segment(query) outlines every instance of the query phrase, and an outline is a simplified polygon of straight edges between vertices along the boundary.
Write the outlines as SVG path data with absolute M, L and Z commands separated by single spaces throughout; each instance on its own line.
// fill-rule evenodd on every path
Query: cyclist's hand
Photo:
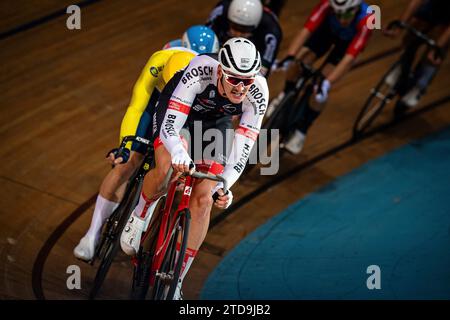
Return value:
M 283 70 L 287 70 L 290 65 L 295 59 L 295 57 L 291 55 L 289 55 L 280 61 L 276 61 L 273 66 L 272 70 L 274 71 Z
M 321 84 L 315 86 L 315 101 L 321 104 L 326 102 L 328 98 L 328 93 L 331 87 L 331 84 L 329 80 L 325 79 L 320 83 Z
M 192 174 L 195 170 L 195 166 L 192 160 L 184 148 L 180 147 L 177 151 L 176 150 L 172 156 L 172 168 L 173 166 L 175 172 L 182 173 L 187 173 Z
M 227 190 L 229 191 L 225 195 L 220 183 L 220 185 L 218 184 L 213 190 L 213 196 L 214 204 L 217 208 L 222 209 L 226 209 L 232 204 L 233 196 L 231 190 Z
M 429 51 L 428 56 L 427 56 L 429 60 L 434 66 L 439 66 L 442 62 L 442 58 L 443 56 L 442 51 L 444 51 L 440 48 L 436 48 Z
M 382 31 L 384 35 L 391 38 L 395 38 L 398 37 L 402 30 L 397 24 L 393 23 L 392 23 L 382 30 Z
M 112 166 L 113 165 L 122 164 L 126 163 L 129 159 L 130 155 L 130 151 L 126 148 L 125 148 L 120 151 L 119 148 L 115 148 L 111 150 L 110 150 L 107 155 L 106 157 Z

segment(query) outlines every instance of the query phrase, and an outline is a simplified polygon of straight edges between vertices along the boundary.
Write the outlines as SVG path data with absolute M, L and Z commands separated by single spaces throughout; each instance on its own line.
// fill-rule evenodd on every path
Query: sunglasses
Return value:
M 241 82 L 245 87 L 249 86 L 254 83 L 255 79 L 256 78 L 242 78 L 236 77 L 229 75 L 224 72 L 223 73 L 225 79 L 229 84 L 233 86 L 238 86 Z
M 234 30 L 242 33 L 246 33 L 251 34 L 255 31 L 255 27 L 251 26 L 246 26 L 240 25 L 230 21 L 228 21 L 229 23 L 229 27 Z

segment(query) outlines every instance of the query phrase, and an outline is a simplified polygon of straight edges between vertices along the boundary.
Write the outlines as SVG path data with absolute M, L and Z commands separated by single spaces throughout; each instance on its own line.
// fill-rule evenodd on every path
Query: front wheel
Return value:
M 154 285 L 152 289 L 152 299 L 157 300 L 172 300 L 174 296 L 179 280 L 185 254 L 186 253 L 190 222 L 190 211 L 186 209 L 179 213 L 175 224 L 173 230 L 169 230 L 167 235 L 169 243 L 160 267 L 156 272 Z M 180 250 L 177 257 L 177 243 L 180 243 Z
M 376 87 L 371 90 L 371 93 L 364 106 L 358 115 L 353 127 L 353 139 L 357 139 L 361 137 L 364 132 L 369 128 L 384 108 L 386 104 L 392 100 L 396 94 L 397 83 L 388 84 L 387 78 L 400 67 L 400 62 L 395 62 L 388 71 L 382 78 L 379 82 Z
M 98 251 L 99 256 L 101 259 L 94 281 L 94 283 L 89 295 L 89 299 L 94 299 L 99 291 L 107 275 L 111 265 L 120 247 L 120 236 L 134 208 L 138 202 L 143 179 L 140 179 L 129 186 L 130 190 L 126 193 L 127 195 L 123 200 L 123 205 L 121 209 L 115 213 L 111 220 L 104 228 L 108 228 L 103 236 L 104 237 L 101 242 L 101 246 Z

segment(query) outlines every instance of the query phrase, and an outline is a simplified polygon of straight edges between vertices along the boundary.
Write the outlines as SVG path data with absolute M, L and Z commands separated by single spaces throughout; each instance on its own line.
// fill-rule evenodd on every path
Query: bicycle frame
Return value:
M 177 185 L 179 178 L 170 183 L 167 193 L 167 198 L 164 207 L 157 237 L 156 244 L 151 266 L 149 282 L 152 287 L 155 283 L 156 277 L 161 267 L 169 246 L 171 237 L 179 218 L 183 215 L 190 221 L 190 215 L 189 206 L 192 190 L 197 179 L 208 179 L 222 182 L 224 185 L 223 190 L 227 193 L 227 185 L 225 180 L 220 176 L 215 176 L 198 172 L 196 172 L 191 175 L 185 175 L 184 187 L 180 202 L 175 212 L 171 215 L 172 207 L 176 192 Z M 149 234 L 150 228 L 146 232 L 141 241 L 144 242 Z
M 177 181 L 173 182 L 170 187 L 168 193 L 168 197 L 165 206 L 156 245 L 155 254 L 153 260 L 150 280 L 150 284 L 153 285 L 157 273 L 160 268 L 169 245 L 170 232 L 173 232 L 179 216 L 185 210 L 184 214 L 188 214 L 188 210 L 192 188 L 195 181 L 191 176 L 187 176 L 186 179 L 182 197 L 179 205 L 175 213 L 172 215 L 172 219 L 170 219 L 170 214 L 176 190 Z M 169 224 L 170 228 L 166 228 Z M 168 231 L 166 235 L 166 230 Z

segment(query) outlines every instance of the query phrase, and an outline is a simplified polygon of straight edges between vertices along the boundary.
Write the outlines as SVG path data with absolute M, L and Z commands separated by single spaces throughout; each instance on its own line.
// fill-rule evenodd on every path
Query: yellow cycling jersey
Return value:
M 141 116 L 147 107 L 154 90 L 161 92 L 169 79 L 173 76 L 175 72 L 185 67 L 196 54 L 194 51 L 180 47 L 173 47 L 175 48 L 164 49 L 154 53 L 147 62 L 134 86 L 131 100 L 121 124 L 120 135 L 120 143 L 125 136 L 131 135 L 135 135 Z M 127 144 L 127 148 L 131 149 L 131 142 Z M 184 52 L 189 54 L 175 55 L 175 54 Z M 165 67 L 168 72 L 164 72 Z M 170 59 L 173 55 L 174 59 Z

